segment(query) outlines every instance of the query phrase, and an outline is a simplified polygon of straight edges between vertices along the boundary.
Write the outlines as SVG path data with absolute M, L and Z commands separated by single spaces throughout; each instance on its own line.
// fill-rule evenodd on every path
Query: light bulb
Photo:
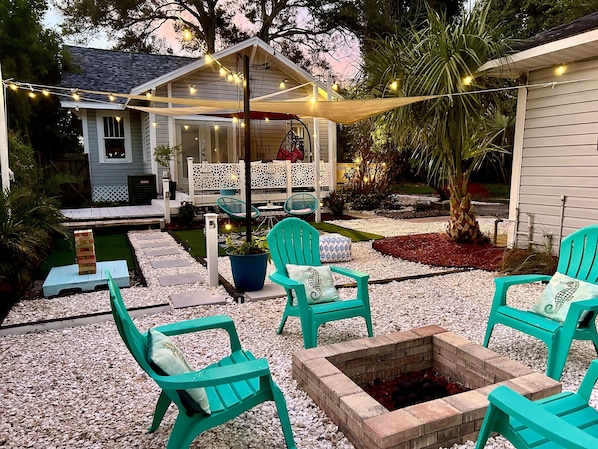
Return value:
M 463 82 L 462 80 L 463 85 L 471 85 L 473 81 L 473 77 L 471 76 L 465 76 L 467 77 L 463 78 Z
M 42 92 L 43 95 L 45 96 L 49 96 L 50 94 L 50 93 L 47 89 L 43 89 Z
M 117 122 L 120 122 L 122 118 L 121 117 L 117 115 L 115 118 Z
M 75 92 L 75 93 L 72 94 L 72 98 L 77 101 L 80 99 L 80 95 Z
M 154 128 L 158 126 L 156 125 L 158 125 L 156 121 L 154 121 L 153 120 L 152 125 Z
M 147 99 L 151 98 L 152 95 L 151 92 L 147 92 L 146 94 L 146 98 L 149 98 Z
M 109 100 L 109 101 L 113 102 L 115 100 L 115 96 L 111 94 L 108 96 Z
M 224 67 L 220 67 L 219 71 L 219 75 L 224 77 L 225 75 L 226 77 L 227 72 L 225 68 Z
M 214 60 L 212 56 L 208 54 L 207 53 L 204 57 L 204 59 L 207 65 L 208 64 L 212 64 L 210 63 L 214 61 L 212 60 Z
M 186 27 L 183 31 L 183 38 L 186 42 L 187 41 L 191 40 L 193 36 L 191 31 L 187 28 Z
M 282 89 L 286 88 L 285 80 L 282 80 L 279 85 L 280 88 Z
M 559 76 L 563 75 L 566 71 L 566 67 L 567 66 L 561 65 L 555 69 L 555 73 L 558 77 Z
M 398 83 L 397 81 L 393 81 L 390 85 L 391 90 L 397 90 L 398 88 Z
M 337 91 L 338 91 L 339 87 L 337 83 L 335 81 L 332 85 L 332 90 Z
M 192 95 L 196 93 L 197 89 L 196 89 L 195 85 L 191 85 L 189 89 L 190 90 L 190 94 L 192 94 Z
M 34 97 L 35 99 L 36 94 L 35 96 L 35 92 L 32 91 L 28 93 L 28 96 L 33 99 Z
M 13 83 L 11 83 L 10 86 L 11 90 L 16 91 L 18 88 L 17 84 Z

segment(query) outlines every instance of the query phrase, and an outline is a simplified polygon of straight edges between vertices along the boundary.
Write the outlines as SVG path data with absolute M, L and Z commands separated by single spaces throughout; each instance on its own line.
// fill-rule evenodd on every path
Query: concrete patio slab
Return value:
M 177 294 L 168 295 L 174 308 L 182 308 L 196 306 L 207 305 L 226 304 L 226 299 L 216 291 L 207 291 L 188 292 Z
M 142 243 L 138 246 L 143 249 L 155 248 L 159 247 L 163 247 L 172 245 L 172 241 L 162 240 L 158 240 L 150 243 Z
M 158 279 L 161 286 L 170 286 L 177 285 L 188 284 L 196 282 L 201 282 L 204 278 L 198 273 L 182 273 L 184 274 L 171 275 L 159 276 Z
M 245 299 L 251 301 L 270 299 L 282 297 L 286 296 L 285 289 L 281 286 L 277 284 L 268 283 L 264 285 L 262 290 L 251 292 L 245 292 Z

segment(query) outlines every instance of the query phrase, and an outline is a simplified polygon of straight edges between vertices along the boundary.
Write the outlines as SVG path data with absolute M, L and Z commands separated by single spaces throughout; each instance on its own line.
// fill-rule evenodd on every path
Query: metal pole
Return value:
M 0 170 L 2 193 L 7 193 L 10 189 L 10 176 L 8 150 L 8 141 L 5 102 L 5 87 L 2 80 L 1 64 L 0 67 L 0 82 L 2 85 L 0 88 Z
M 252 237 L 251 235 L 252 231 L 251 226 L 252 221 L 251 204 L 251 145 L 250 122 L 250 107 L 249 68 L 249 55 L 243 55 L 243 78 L 244 120 L 245 152 L 244 156 L 245 160 L 245 187 L 246 193 L 245 197 L 246 207 L 246 241 L 250 242 Z

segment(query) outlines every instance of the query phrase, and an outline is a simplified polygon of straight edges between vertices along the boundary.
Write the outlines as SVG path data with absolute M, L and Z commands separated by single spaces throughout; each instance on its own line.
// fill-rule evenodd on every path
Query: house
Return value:
M 534 36 L 510 56 L 485 63 L 478 71 L 486 75 L 519 80 L 509 219 L 511 224 L 508 239 L 509 246 L 518 247 L 549 244 L 557 252 L 562 238 L 577 229 L 598 222 L 598 12 Z
M 216 53 L 199 59 L 166 55 L 154 55 L 66 46 L 78 70 L 63 74 L 62 85 L 73 93 L 60 103 L 71 110 L 82 120 L 84 151 L 88 154 L 93 201 L 125 201 L 129 199 L 130 177 L 153 175 L 159 180 L 168 170 L 179 191 L 188 192 L 193 169 L 187 163 L 200 164 L 237 164 L 244 157 L 243 104 L 243 55 L 249 56 L 249 86 L 252 99 L 274 98 L 281 101 L 340 98 L 327 85 L 296 65 L 258 38 L 252 38 Z M 255 111 L 251 117 L 251 136 L 252 160 L 270 161 L 281 158 L 291 158 L 295 161 L 336 165 L 336 125 L 326 119 L 281 112 Z M 166 169 L 158 165 L 154 158 L 154 149 L 162 145 L 179 148 L 176 157 Z M 194 99 L 226 101 L 228 106 L 224 108 L 213 107 L 197 108 L 192 113 L 175 102 Z M 156 101 L 161 98 L 170 98 L 168 103 Z M 329 176 L 334 177 L 334 170 L 328 170 Z M 334 178 L 324 184 L 334 185 Z

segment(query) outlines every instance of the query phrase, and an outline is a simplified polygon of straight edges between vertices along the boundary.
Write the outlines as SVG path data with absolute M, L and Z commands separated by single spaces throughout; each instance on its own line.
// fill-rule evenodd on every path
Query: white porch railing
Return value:
M 252 203 L 267 202 L 283 202 L 290 196 L 295 188 L 312 189 L 317 194 L 319 190 L 328 191 L 330 182 L 330 164 L 325 162 L 315 163 L 292 163 L 287 161 L 265 163 L 259 162 L 251 162 L 251 177 Z M 193 158 L 188 158 L 189 194 L 196 206 L 213 205 L 221 194 L 221 190 L 227 190 L 229 194 L 233 194 L 241 198 L 245 198 L 245 161 L 240 161 L 236 163 L 193 163 Z M 319 182 L 319 186 L 316 186 L 316 178 Z

